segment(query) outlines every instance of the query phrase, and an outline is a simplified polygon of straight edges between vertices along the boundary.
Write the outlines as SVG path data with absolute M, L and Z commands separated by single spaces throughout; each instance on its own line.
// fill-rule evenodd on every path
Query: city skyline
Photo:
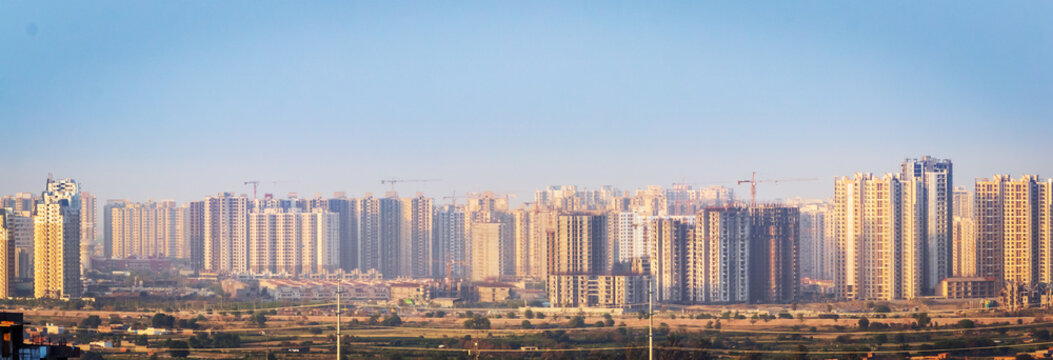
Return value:
M 828 198 L 834 176 L 885 169 L 888 164 L 927 154 L 957 162 L 959 181 L 999 174 L 1053 174 L 1053 164 L 1036 161 L 1035 154 L 1050 153 L 1048 116 L 1053 110 L 1043 95 L 1053 93 L 1053 55 L 1042 40 L 1053 34 L 1047 3 L 994 4 L 952 8 L 942 1 L 922 4 L 684 4 L 591 6 L 561 3 L 428 5 L 316 3 L 311 6 L 284 4 L 256 7 L 237 3 L 53 5 L 11 2 L 0 5 L 0 74 L 0 129 L 11 135 L 0 168 L 10 169 L 0 181 L 0 193 L 35 192 L 47 172 L 76 178 L 101 199 L 171 199 L 183 202 L 223 191 L 251 193 L 244 181 L 261 180 L 261 193 L 384 193 L 383 178 L 435 178 L 443 181 L 398 187 L 402 193 L 444 194 L 488 190 L 526 195 L 545 184 L 614 185 L 625 190 L 682 181 L 729 186 L 757 171 L 760 178 L 819 178 L 814 182 L 762 187 L 760 198 Z M 33 146 L 52 139 L 62 139 L 66 147 Z M 62 156 L 65 147 L 78 149 L 79 157 Z

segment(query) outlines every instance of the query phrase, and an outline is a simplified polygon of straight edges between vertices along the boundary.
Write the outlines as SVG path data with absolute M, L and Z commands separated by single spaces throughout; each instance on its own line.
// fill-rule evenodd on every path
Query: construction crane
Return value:
M 439 181 L 439 179 L 397 179 L 391 178 L 393 179 L 382 179 L 380 184 L 391 184 L 391 191 L 394 192 L 396 183 L 405 182 L 428 182 Z
M 787 182 L 810 181 L 815 181 L 819 179 L 813 178 L 782 179 L 770 179 L 756 180 L 756 172 L 752 172 L 750 180 L 741 180 L 737 181 L 738 186 L 745 183 L 750 183 L 750 189 L 751 197 L 750 206 L 755 208 L 756 204 L 756 187 L 757 183 L 774 183 Z
M 457 204 L 456 198 L 457 200 L 456 191 L 453 191 L 451 195 L 452 196 L 447 196 L 443 197 L 444 200 L 448 199 L 452 200 L 452 204 L 455 208 Z
M 251 180 L 253 181 L 245 181 L 243 185 L 253 184 L 253 199 L 256 199 L 257 195 L 257 189 L 260 182 L 261 181 L 255 180 Z
M 464 261 L 460 261 L 451 259 L 448 259 L 446 265 L 446 280 L 448 281 L 452 279 L 451 275 L 451 271 L 452 265 L 456 264 L 460 264 L 464 266 L 465 266 L 469 265 Z

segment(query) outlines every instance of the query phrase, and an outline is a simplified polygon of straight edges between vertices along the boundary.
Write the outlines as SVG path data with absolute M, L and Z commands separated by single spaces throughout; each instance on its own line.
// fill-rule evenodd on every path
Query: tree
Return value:
M 265 313 L 261 311 L 254 314 L 250 319 L 250 321 L 256 324 L 260 327 L 264 327 L 267 321 L 267 319 Z
M 521 327 L 524 329 L 533 329 L 534 327 L 529 320 L 523 320 L 521 324 Z
M 608 313 L 609 314 L 604 314 L 604 324 L 608 327 L 609 327 L 613 326 L 615 322 L 610 314 Z
M 158 313 L 153 316 L 151 323 L 153 327 L 158 328 L 170 328 L 174 327 L 176 321 L 174 316 L 168 315 L 162 313 Z
M 91 315 L 81 321 L 79 326 L 83 328 L 96 328 L 102 324 L 101 318 L 97 315 Z
M 858 325 L 859 329 L 864 330 L 865 330 L 869 327 L 870 323 L 869 319 L 865 317 L 861 317 L 858 321 Z
M 580 316 L 575 316 L 570 319 L 568 323 L 568 327 L 573 328 L 577 328 L 584 327 L 585 325 L 585 321 L 584 317 L 579 315 Z
M 929 317 L 927 313 L 914 313 L 916 314 L 912 314 L 912 316 L 916 321 L 919 328 L 924 328 L 928 326 L 931 322 L 931 318 Z
M 969 319 L 963 319 L 958 322 L 958 327 L 961 328 L 971 328 L 975 327 L 975 322 Z
M 528 319 L 533 319 L 535 316 L 534 312 L 530 309 L 526 309 L 524 313 L 524 317 L 525 317 Z
M 382 326 L 387 326 L 394 327 L 401 326 L 403 322 L 400 317 L 396 314 L 392 314 L 391 316 L 384 318 L 384 319 L 381 323 Z
M 218 348 L 237 348 L 241 346 L 241 341 L 239 336 L 235 334 L 221 333 L 216 333 L 213 338 L 213 347 Z
M 465 319 L 464 326 L 467 329 L 490 329 L 491 324 L 487 318 L 479 316 L 474 316 L 466 321 Z
M 169 354 L 173 357 L 183 358 L 188 357 L 190 353 L 188 349 L 189 349 L 189 344 L 185 341 L 178 340 L 174 341 L 170 341 L 167 346 L 170 350 L 169 349 Z

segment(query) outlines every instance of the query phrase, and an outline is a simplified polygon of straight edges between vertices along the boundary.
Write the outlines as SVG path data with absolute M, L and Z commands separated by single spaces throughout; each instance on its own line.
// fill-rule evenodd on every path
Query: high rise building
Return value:
M 359 202 L 354 199 L 348 199 L 343 193 L 339 193 L 325 203 L 329 212 L 337 214 L 339 221 L 339 250 L 340 248 L 339 260 L 340 268 L 346 271 L 350 271 L 358 268 L 359 230 L 358 224 L 360 213 L 358 206 Z
M 514 273 L 517 278 L 528 278 L 532 277 L 531 270 L 531 262 L 532 258 L 531 245 L 531 223 L 530 225 L 531 210 L 523 208 L 512 211 L 513 227 L 512 234 L 514 246 L 514 253 L 515 257 L 514 266 Z
M 833 217 L 830 213 L 831 206 L 827 203 L 809 204 L 800 207 L 800 247 L 801 275 L 810 279 L 830 280 L 834 279 L 835 262 L 837 245 L 834 241 L 831 230 L 827 225 L 832 222 Z
M 437 212 L 434 221 L 435 225 L 435 246 L 432 253 L 433 259 L 433 273 L 437 276 L 441 275 L 456 278 L 466 278 L 467 274 L 467 261 L 465 247 L 467 243 L 465 236 L 465 215 L 462 209 L 455 205 L 444 205 Z
M 49 177 L 41 201 L 37 203 L 34 219 L 34 293 L 36 298 L 78 298 L 82 291 L 80 268 L 80 212 L 81 208 L 79 186 L 73 179 L 54 180 Z
M 108 217 L 111 222 L 108 226 L 110 233 L 113 258 L 141 258 L 180 257 L 181 250 L 187 241 L 185 222 L 185 209 L 178 206 L 174 201 L 165 201 L 158 203 L 153 201 L 144 203 L 126 203 L 121 207 L 112 207 Z
M 103 225 L 104 230 L 103 247 L 103 258 L 109 259 L 113 257 L 113 226 L 112 228 L 113 221 L 112 216 L 114 208 L 122 208 L 130 201 L 126 200 L 111 199 L 107 201 L 103 208 L 103 218 L 104 216 Z
M 392 279 L 398 277 L 400 273 L 402 258 L 400 251 L 401 227 L 401 202 L 396 198 L 392 197 L 378 198 L 369 193 L 360 202 L 361 214 L 359 224 L 361 228 L 360 257 L 359 261 L 360 269 L 364 271 L 375 269 L 386 278 Z
M 32 193 L 26 193 L 18 193 L 13 196 L 5 196 L 0 199 L 0 208 L 7 208 L 12 210 L 16 213 L 31 212 L 35 209 L 35 204 L 39 198 Z
M 603 248 L 607 245 L 607 216 L 593 213 L 575 212 L 559 215 L 556 220 L 555 230 L 549 238 L 548 247 L 548 262 L 547 289 L 553 307 L 617 307 L 624 308 L 646 301 L 647 291 L 647 281 L 645 276 L 634 274 L 612 274 L 603 272 L 608 268 L 607 250 Z
M 184 212 L 185 216 L 183 222 L 185 227 L 186 245 L 188 249 L 188 256 L 191 269 L 200 270 L 204 269 L 205 263 L 204 227 L 205 201 L 193 201 L 186 204 Z
M 33 278 L 34 240 L 35 233 L 34 228 L 34 221 L 31 210 L 23 211 L 8 211 L 6 217 L 8 238 L 14 243 L 15 249 L 15 277 L 22 279 L 28 279 Z
M 280 208 L 269 208 L 262 211 L 249 214 L 250 272 L 257 274 L 276 274 L 286 276 L 296 276 L 323 273 L 336 269 L 339 261 L 339 216 L 319 207 L 310 212 L 303 212 L 297 208 L 291 208 L 287 211 Z
M 956 186 L 953 192 L 953 209 L 952 213 L 953 217 L 952 245 L 953 253 L 953 275 L 960 277 L 969 277 L 976 276 L 977 265 L 976 260 L 976 225 L 974 219 L 974 201 L 972 192 L 964 186 Z
M 558 212 L 550 209 L 536 207 L 529 213 L 530 237 L 530 269 L 529 273 L 531 278 L 542 280 L 547 279 L 548 269 L 549 239 L 555 236 L 556 220 L 558 216 Z
M 81 260 L 81 270 L 82 276 L 91 266 L 91 258 L 95 251 L 96 241 L 96 225 L 97 221 L 96 214 L 97 205 L 95 196 L 88 192 L 81 192 L 81 223 L 80 227 L 81 239 L 81 248 L 80 252 Z
M 549 275 L 578 274 L 596 274 L 601 273 L 608 268 L 605 249 L 607 232 L 606 228 L 607 224 L 606 215 L 586 213 L 572 213 L 558 215 L 554 236 L 550 241 L 548 247 L 548 271 Z
M 977 270 L 977 264 L 976 223 L 971 216 L 967 217 L 954 217 L 953 229 L 954 249 L 954 274 L 958 277 L 972 277 L 976 276 Z
M 400 208 L 401 212 L 400 247 L 400 253 L 403 260 L 400 267 L 400 272 L 402 276 L 417 278 L 433 277 L 433 266 L 432 262 L 433 238 L 433 221 L 434 213 L 433 200 L 418 193 L 416 197 L 401 199 Z
M 953 216 L 954 206 L 953 167 L 951 161 L 946 159 L 936 159 L 925 155 L 920 159 L 906 159 L 901 166 L 901 177 L 904 182 L 916 181 L 922 185 L 916 195 L 918 211 L 920 243 L 922 254 L 920 265 L 923 272 L 921 279 L 921 291 L 927 295 L 933 295 L 938 281 L 953 275 Z
M 924 250 L 922 239 L 926 222 L 919 219 L 924 210 L 919 199 L 922 189 L 922 183 L 914 179 L 905 181 L 898 176 L 889 174 L 877 179 L 869 174 L 856 174 L 854 178 L 841 177 L 835 180 L 833 217 L 835 229 L 834 233 L 838 246 L 835 285 L 838 297 L 843 299 L 870 300 L 911 299 L 922 295 Z
M 750 209 L 751 225 L 749 256 L 749 302 L 754 303 L 787 303 L 797 301 L 800 291 L 799 240 L 799 209 L 795 207 L 768 205 Z
M 8 220 L 9 210 L 0 207 L 0 299 L 6 299 L 12 297 L 13 293 L 13 285 L 16 278 L 16 249 L 14 240 L 10 234 Z
M 953 193 L 952 202 L 953 207 L 952 216 L 957 217 L 965 217 L 972 218 L 974 215 L 974 200 L 972 191 L 964 186 L 955 186 Z
M 231 193 L 223 193 L 208 197 L 204 200 L 203 217 L 203 229 L 204 269 L 208 271 L 227 273 L 245 273 L 249 271 L 247 220 L 249 205 L 248 199 L 244 196 L 236 196 Z
M 655 218 L 650 221 L 652 250 L 649 257 L 650 263 L 651 275 L 655 283 L 655 300 L 663 302 L 680 303 L 686 300 L 688 268 L 690 266 L 688 249 L 694 238 L 692 221 L 668 218 Z
M 1053 278 L 1053 245 L 1051 241 L 1051 193 L 1053 186 L 1051 180 L 1040 181 L 1036 175 L 1026 175 L 1016 181 L 1005 175 L 997 175 L 990 179 L 977 179 L 975 186 L 976 258 L 978 276 L 995 278 L 999 285 L 1010 284 L 1030 287 L 1040 283 L 1049 283 Z
M 705 302 L 725 303 L 748 302 L 750 298 L 749 274 L 751 219 L 748 208 L 734 207 L 711 207 L 702 211 L 696 221 L 696 237 L 700 237 L 706 253 L 701 257 L 707 260 L 700 264 L 693 264 L 693 266 L 705 266 L 703 270 L 691 271 L 704 277 L 703 281 L 691 281 L 696 286 L 704 286 L 703 297 Z
M 470 279 L 474 282 L 497 281 L 507 278 L 510 273 L 514 273 L 513 264 L 505 261 L 505 253 L 514 251 L 513 244 L 506 241 L 509 228 L 507 224 L 499 222 L 489 223 L 472 223 L 472 243 L 471 275 Z

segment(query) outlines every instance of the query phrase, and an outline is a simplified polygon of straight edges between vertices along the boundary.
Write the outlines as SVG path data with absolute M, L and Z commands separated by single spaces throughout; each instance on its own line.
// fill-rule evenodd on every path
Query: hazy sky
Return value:
M 760 186 L 760 198 L 831 196 L 833 176 L 896 171 L 903 158 L 927 155 L 953 159 L 957 184 L 971 186 L 975 177 L 997 173 L 1053 175 L 1053 2 L 836 2 L 581 2 L 559 1 L 430 2 L 88 1 L 61 2 L 1 1 L 0 20 L 0 194 L 42 190 L 47 173 L 74 178 L 101 198 L 192 200 L 223 191 L 252 193 L 245 180 L 263 180 L 259 192 L 314 194 L 383 192 L 382 178 L 438 178 L 441 182 L 398 185 L 404 195 L 420 190 L 432 196 L 486 190 L 520 193 L 520 201 L 535 189 L 549 184 L 614 185 L 624 189 L 682 181 L 731 185 L 755 170 L 761 178 L 816 178 L 820 181 Z

